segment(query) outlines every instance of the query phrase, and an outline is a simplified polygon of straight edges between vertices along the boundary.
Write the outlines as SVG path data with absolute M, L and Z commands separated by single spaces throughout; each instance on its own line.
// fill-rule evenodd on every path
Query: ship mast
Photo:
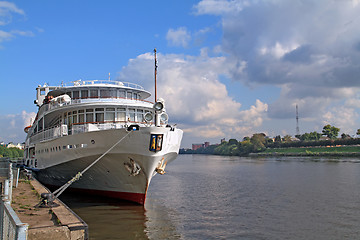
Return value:
M 155 76 L 155 103 L 157 100 L 157 59 L 156 52 L 156 48 L 154 49 L 155 61 L 155 71 L 154 76 L 155 74 L 154 78 Z

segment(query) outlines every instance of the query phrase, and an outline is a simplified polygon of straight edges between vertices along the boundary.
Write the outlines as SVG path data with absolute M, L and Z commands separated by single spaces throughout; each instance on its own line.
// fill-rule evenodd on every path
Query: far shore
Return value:
M 360 152 L 262 152 L 258 153 L 250 153 L 249 156 L 251 157 L 255 157 L 274 156 L 307 156 L 311 157 L 315 156 L 332 157 L 360 157 Z

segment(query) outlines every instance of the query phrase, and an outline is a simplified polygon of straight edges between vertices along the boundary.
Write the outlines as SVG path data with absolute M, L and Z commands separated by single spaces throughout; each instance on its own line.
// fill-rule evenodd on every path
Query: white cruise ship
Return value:
M 155 104 L 147 101 L 151 94 L 139 85 L 117 81 L 103 80 L 84 81 L 78 80 L 69 85 L 53 86 L 44 85 L 36 87 L 37 97 L 35 101 L 39 108 L 36 118 L 31 126 L 25 128 L 27 135 L 25 143 L 24 164 L 33 170 L 37 179 L 45 185 L 58 187 L 63 185 L 101 157 L 98 161 L 82 175 L 80 179 L 72 184 L 70 188 L 89 193 L 127 200 L 144 204 L 148 187 L 153 176 L 157 173 L 164 174 L 166 165 L 177 157 L 182 137 L 183 131 L 169 124 L 164 100 L 158 99 Z

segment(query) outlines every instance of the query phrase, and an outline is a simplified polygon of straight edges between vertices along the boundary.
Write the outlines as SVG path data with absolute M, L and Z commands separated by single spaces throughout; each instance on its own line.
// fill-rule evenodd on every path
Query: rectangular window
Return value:
M 83 113 L 79 113 L 78 117 L 79 119 L 79 123 L 81 123 L 85 122 L 85 115 Z
M 130 121 L 133 121 L 134 123 L 135 119 L 135 109 L 129 109 L 129 115 Z
M 73 99 L 78 99 L 79 97 L 79 91 L 73 91 L 72 95 L 73 93 Z
M 88 90 L 81 90 L 81 98 L 88 98 Z
M 132 97 L 132 92 L 127 92 L 127 99 L 131 99 Z
M 117 96 L 117 90 L 110 90 L 110 97 L 112 98 L 116 98 Z
M 38 131 L 42 131 L 43 129 L 43 118 L 41 118 L 38 123 Z
M 93 122 L 94 122 L 94 120 L 93 113 L 86 113 L 86 122 L 90 123 Z
M 126 121 L 126 109 L 124 108 L 117 108 L 117 121 Z
M 78 123 L 77 119 L 77 115 L 73 115 L 73 124 L 74 124 Z
M 67 113 L 64 113 L 64 119 L 63 117 L 64 121 L 64 124 L 67 124 Z
M 93 113 L 94 110 L 92 109 L 86 109 L 86 122 L 94 122 L 94 118 Z
M 96 89 L 91 89 L 90 92 L 90 97 L 93 98 L 98 98 L 98 90 Z
M 119 90 L 119 97 L 121 98 L 125 98 L 125 91 L 121 90 Z
M 99 113 L 98 112 L 95 114 L 96 118 L 95 121 L 98 122 L 104 122 L 104 113 L 103 112 Z
M 145 111 L 138 109 L 137 112 L 137 122 L 144 122 L 143 116 L 143 112 Z
M 105 115 L 105 121 L 109 121 L 114 122 L 115 120 L 115 112 L 106 112 Z
M 72 116 L 68 116 L 68 125 L 71 126 L 73 122 L 73 120 Z
M 110 90 L 105 89 L 101 89 L 100 92 L 100 97 L 103 98 L 109 98 L 110 96 Z

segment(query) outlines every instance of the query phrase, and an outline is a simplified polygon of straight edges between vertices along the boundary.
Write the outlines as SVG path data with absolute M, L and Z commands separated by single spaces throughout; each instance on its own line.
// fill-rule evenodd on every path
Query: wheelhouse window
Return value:
M 73 99 L 78 99 L 80 97 L 79 92 L 80 91 L 73 91 L 72 96 L 73 94 Z
M 81 90 L 81 98 L 84 98 L 82 99 L 87 98 L 88 98 L 88 90 Z
M 90 92 L 90 97 L 93 98 L 98 98 L 98 89 L 91 89 Z
M 100 97 L 103 98 L 110 98 L 110 90 L 106 89 L 101 89 L 100 92 Z
M 119 90 L 119 98 L 125 98 L 126 96 L 126 95 L 125 91 L 121 90 Z
M 103 98 L 116 98 L 117 96 L 117 91 L 114 89 L 101 89 L 100 92 L 100 97 Z

